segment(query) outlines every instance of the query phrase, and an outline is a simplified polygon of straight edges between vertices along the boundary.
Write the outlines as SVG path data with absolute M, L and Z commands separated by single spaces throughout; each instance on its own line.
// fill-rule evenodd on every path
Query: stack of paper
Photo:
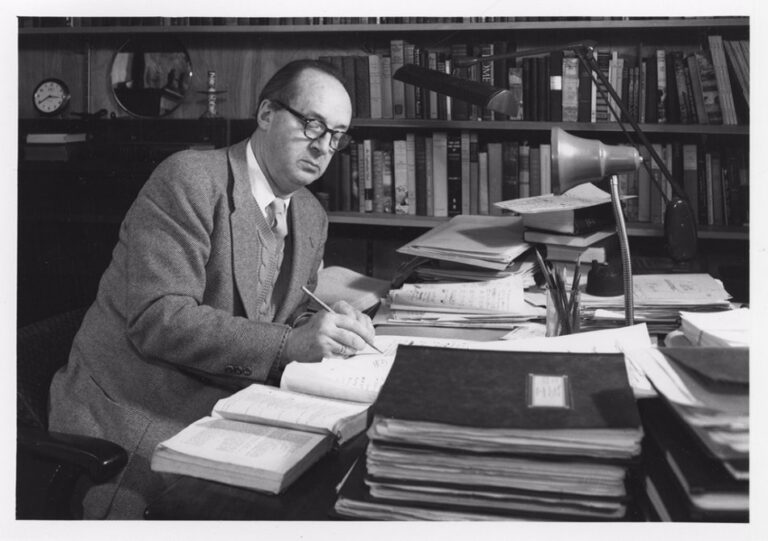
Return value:
M 685 512 L 680 520 L 748 520 L 749 464 L 749 349 L 743 348 L 682 347 L 629 351 L 628 356 L 641 366 L 664 400 L 649 403 L 654 413 L 643 417 L 649 431 L 649 442 L 656 448 L 659 460 L 648 464 L 650 473 L 656 474 L 651 483 L 665 483 L 672 487 Z M 659 505 L 666 503 L 660 496 Z
M 398 249 L 398 253 L 466 264 L 490 269 L 505 270 L 513 260 L 528 250 L 531 246 L 523 241 L 523 227 L 521 218 L 513 216 L 457 215 L 449 221 L 434 228 Z
M 731 310 L 730 296 L 720 281 L 707 274 L 698 274 L 659 274 L 637 275 L 633 277 L 635 321 L 648 323 L 651 333 L 664 334 L 676 329 L 680 324 L 680 311 L 709 312 Z M 602 297 L 591 295 L 584 292 L 581 297 L 582 328 L 598 328 L 622 325 L 624 321 L 624 296 Z
M 369 440 L 364 469 L 360 465 L 343 486 L 335 509 L 339 514 L 361 519 L 392 511 L 403 507 L 415 518 L 426 518 L 434 509 L 484 518 L 538 518 L 613 520 L 625 517 L 632 499 L 626 485 L 628 469 L 639 455 L 642 432 L 635 401 L 627 379 L 623 356 L 614 354 L 572 354 L 532 352 L 507 352 L 400 346 L 390 373 L 373 408 L 374 420 L 368 432 Z
M 681 312 L 681 330 L 690 343 L 696 346 L 725 347 L 748 347 L 750 343 L 750 313 L 747 307 L 733 310 L 710 313 Z
M 504 328 L 510 328 L 517 322 L 544 317 L 545 309 L 532 305 L 525 301 L 522 277 L 514 275 L 505 278 L 474 282 L 405 284 L 399 289 L 390 290 L 388 299 L 389 323 L 440 326 L 476 326 Z

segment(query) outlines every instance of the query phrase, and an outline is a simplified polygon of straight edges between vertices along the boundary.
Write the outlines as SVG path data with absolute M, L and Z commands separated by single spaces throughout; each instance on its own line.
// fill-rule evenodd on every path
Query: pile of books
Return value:
M 560 196 L 548 195 L 498 203 L 497 206 L 521 214 L 524 228 L 524 241 L 546 248 L 546 258 L 557 266 L 571 266 L 579 260 L 584 267 L 581 272 L 587 273 L 592 260 L 602 264 L 619 254 L 619 246 L 615 228 L 615 220 L 610 195 L 591 184 L 583 184 L 572 189 Z
M 645 486 L 648 501 L 658 517 L 664 520 L 686 521 L 749 522 L 749 349 L 743 348 L 680 347 L 644 351 L 643 369 L 661 395 L 657 398 L 640 400 L 640 405 L 647 434 L 644 444 Z
M 532 519 L 575 520 L 620 520 L 633 516 L 633 480 L 642 437 L 639 414 L 628 380 L 623 355 L 526 352 L 473 351 L 401 345 L 374 407 L 366 456 L 353 467 L 341 486 L 335 509 L 340 516 L 357 519 L 484 520 Z

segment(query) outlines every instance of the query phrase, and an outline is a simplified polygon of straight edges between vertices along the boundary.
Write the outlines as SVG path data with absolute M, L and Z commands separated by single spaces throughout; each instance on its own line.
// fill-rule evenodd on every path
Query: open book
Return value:
M 368 405 L 305 395 L 254 383 L 230 397 L 220 400 L 214 407 L 211 416 L 200 419 L 171 438 L 160 443 L 153 454 L 151 465 L 152 471 L 183 474 L 272 493 L 280 493 L 338 442 L 342 443 L 366 429 Z

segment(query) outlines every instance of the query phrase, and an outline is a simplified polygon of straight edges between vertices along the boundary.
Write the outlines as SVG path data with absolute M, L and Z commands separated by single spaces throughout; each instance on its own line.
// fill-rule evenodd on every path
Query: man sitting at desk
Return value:
M 150 471 L 149 462 L 154 446 L 210 412 L 216 401 L 255 381 L 277 381 L 287 361 L 313 362 L 329 355 L 346 355 L 363 348 L 374 332 L 370 319 L 344 303 L 336 306 L 336 314 L 324 312 L 300 317 L 308 303 L 300 287 L 314 289 L 327 235 L 327 215 L 306 187 L 323 174 L 335 152 L 350 143 L 351 100 L 334 67 L 306 59 L 288 64 L 272 77 L 259 96 L 257 128 L 250 139 L 221 150 L 178 152 L 159 165 L 141 191 L 122 224 L 111 262 L 102 278 L 96 300 L 87 313 L 74 342 L 68 365 L 55 375 L 51 389 L 50 430 L 97 436 L 116 442 L 127 450 L 130 459 L 124 471 L 111 483 L 91 488 L 86 496 L 84 514 L 86 518 L 140 518 L 147 502 L 162 489 L 162 477 Z

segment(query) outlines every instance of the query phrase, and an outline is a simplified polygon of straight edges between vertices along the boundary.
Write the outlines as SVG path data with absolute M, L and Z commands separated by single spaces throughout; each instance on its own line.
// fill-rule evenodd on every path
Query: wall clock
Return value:
M 33 94 L 33 103 L 36 110 L 41 114 L 47 116 L 54 116 L 61 113 L 66 108 L 69 103 L 71 95 L 67 86 L 63 81 L 55 78 L 47 78 L 40 82 L 36 87 Z

